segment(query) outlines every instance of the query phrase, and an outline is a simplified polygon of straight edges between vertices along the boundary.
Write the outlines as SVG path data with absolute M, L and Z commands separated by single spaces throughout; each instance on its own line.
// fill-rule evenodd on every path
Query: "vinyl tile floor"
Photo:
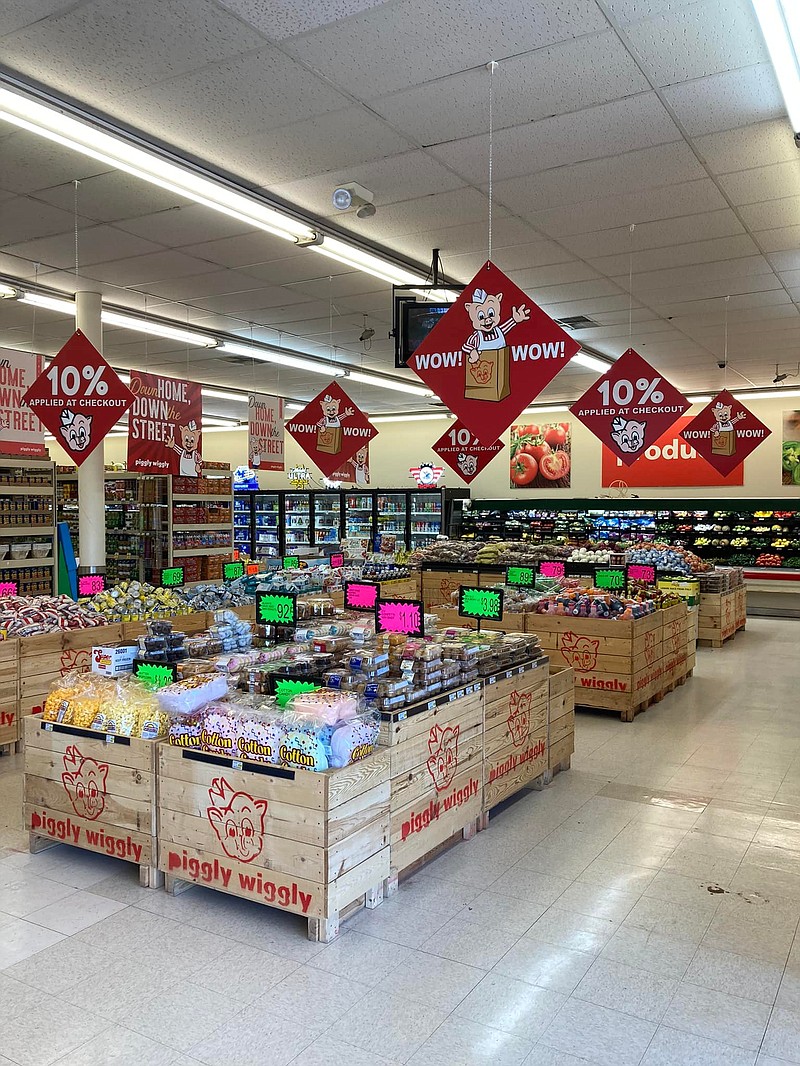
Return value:
M 800 717 L 800 622 L 749 618 L 747 630 L 720 650 L 699 650 L 694 678 L 628 725 L 602 713 L 578 713 L 573 766 L 542 792 L 526 792 L 492 816 L 489 830 L 449 851 L 404 883 L 396 897 L 351 918 L 336 943 L 310 944 L 302 920 L 198 887 L 176 898 L 139 887 L 132 866 L 63 846 L 30 857 L 21 823 L 21 757 L 0 758 L 0 1066 L 285 1066 L 668 1066 L 777 1066 L 800 1063 Z

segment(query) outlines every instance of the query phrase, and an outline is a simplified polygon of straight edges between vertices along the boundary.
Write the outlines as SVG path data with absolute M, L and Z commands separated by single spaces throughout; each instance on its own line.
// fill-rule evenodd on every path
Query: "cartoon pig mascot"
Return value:
M 264 819 L 268 805 L 266 800 L 255 799 L 246 793 L 235 791 L 224 778 L 214 779 L 208 796 L 217 805 L 207 808 L 207 815 L 223 849 L 230 858 L 246 863 L 252 862 L 262 851 L 264 832 Z
M 455 775 L 458 763 L 458 741 L 460 726 L 442 728 L 436 724 L 430 731 L 428 743 L 430 755 L 427 761 L 427 766 L 437 792 L 441 792 L 449 786 Z
M 84 758 L 75 746 L 69 745 L 63 758 L 65 768 L 62 774 L 62 782 L 68 794 L 73 807 L 78 815 L 92 821 L 98 818 L 105 808 L 106 784 L 109 768 L 108 764 L 101 764 L 91 758 Z
M 645 441 L 646 421 L 626 420 L 618 417 L 613 420 L 611 436 L 621 451 L 628 453 L 639 452 L 644 447 Z

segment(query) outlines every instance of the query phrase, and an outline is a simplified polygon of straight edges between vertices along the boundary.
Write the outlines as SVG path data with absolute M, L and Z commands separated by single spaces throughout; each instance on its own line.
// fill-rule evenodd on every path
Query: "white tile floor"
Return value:
M 20 759 L 0 759 L 0 1066 L 145 1066 L 387 1066 L 407 1062 L 417 1066 L 775 1066 L 800 1062 L 800 707 L 799 622 L 750 619 L 747 632 L 720 651 L 700 651 L 694 680 L 629 725 L 607 716 L 579 715 L 574 766 L 543 793 L 530 793 L 493 818 L 489 831 L 449 852 L 404 885 L 396 898 L 353 918 L 338 941 L 326 947 L 306 941 L 301 920 L 197 888 L 177 898 L 140 888 L 127 864 L 63 847 L 30 857 L 20 828 Z

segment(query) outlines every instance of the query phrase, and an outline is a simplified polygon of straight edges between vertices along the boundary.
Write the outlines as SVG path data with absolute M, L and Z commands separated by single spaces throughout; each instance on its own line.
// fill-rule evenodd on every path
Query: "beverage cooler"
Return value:
M 311 521 L 312 515 L 311 502 L 312 498 L 310 492 L 285 492 L 283 496 L 283 531 L 284 541 L 283 554 L 287 555 L 308 554 L 311 546 Z
M 408 536 L 407 527 L 409 506 L 408 493 L 404 491 L 398 492 L 377 492 L 376 497 L 376 533 L 375 546 L 376 550 L 391 553 L 393 543 L 397 549 L 404 550 L 408 545 Z
M 345 535 L 350 539 L 369 539 L 378 551 L 383 537 L 387 541 L 394 537 L 397 550 L 412 550 L 424 546 L 440 535 L 456 536 L 460 533 L 463 502 L 470 498 L 468 489 L 453 489 L 441 488 L 432 490 L 382 489 L 343 493 L 345 506 Z
M 375 528 L 374 513 L 374 493 L 367 491 L 343 492 L 345 507 L 345 537 L 349 539 L 367 539 L 371 542 L 374 537 Z
M 234 547 L 254 559 L 276 558 L 281 553 L 280 532 L 280 496 L 279 492 L 239 491 L 234 494 Z
M 234 532 L 234 549 L 251 557 L 253 553 L 253 512 L 252 505 L 254 493 L 245 491 L 234 492 L 234 512 L 233 516 Z
M 332 492 L 312 492 L 313 516 L 312 538 L 313 545 L 321 545 L 340 542 L 342 535 L 342 519 L 343 493 L 336 491 Z

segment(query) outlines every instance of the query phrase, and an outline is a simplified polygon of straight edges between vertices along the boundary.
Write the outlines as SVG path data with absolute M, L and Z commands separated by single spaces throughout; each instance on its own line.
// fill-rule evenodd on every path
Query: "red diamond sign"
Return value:
M 628 349 L 598 381 L 577 401 L 571 406 L 570 411 L 624 463 L 631 466 L 690 406 L 682 394 L 663 377 L 633 349 Z
M 297 441 L 326 477 L 331 478 L 335 471 L 373 438 L 378 432 L 363 413 L 353 403 L 336 381 L 332 381 L 324 390 L 290 421 L 285 424 L 285 428 Z
M 487 262 L 412 355 L 407 363 L 445 404 L 482 443 L 491 445 L 558 373 L 580 349 L 580 345 L 540 308 L 494 264 Z
M 726 477 L 771 434 L 771 430 L 729 392 L 723 390 L 686 426 L 681 435 L 705 460 Z
M 78 329 L 23 396 L 23 403 L 30 407 L 77 465 L 81 465 L 134 402 L 134 395 L 85 335 Z
M 501 441 L 497 440 L 492 444 L 484 444 L 465 427 L 459 419 L 437 440 L 432 449 L 467 483 L 471 483 L 475 478 L 503 448 Z

